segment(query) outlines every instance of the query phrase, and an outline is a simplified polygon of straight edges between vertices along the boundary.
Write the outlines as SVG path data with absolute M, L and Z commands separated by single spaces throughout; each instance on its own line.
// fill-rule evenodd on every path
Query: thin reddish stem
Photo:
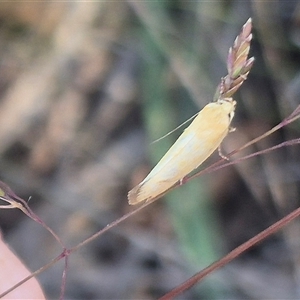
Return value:
M 271 235 L 277 232 L 289 223 L 295 219 L 300 216 L 300 207 L 288 215 L 272 225 L 249 240 L 236 248 L 230 252 L 225 256 L 193 276 L 186 281 L 169 292 L 158 300 L 167 300 L 172 299 L 185 291 L 189 289 L 210 274 L 224 266 L 243 253 L 247 250 L 265 239 Z

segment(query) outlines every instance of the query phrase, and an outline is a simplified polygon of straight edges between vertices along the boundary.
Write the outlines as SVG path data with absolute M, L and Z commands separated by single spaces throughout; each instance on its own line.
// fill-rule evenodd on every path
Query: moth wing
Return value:
M 129 192 L 128 197 L 130 204 L 135 204 L 139 202 L 153 199 L 174 185 L 179 180 L 183 178 L 197 167 L 212 154 L 212 152 L 216 149 L 227 134 L 229 129 L 230 121 L 228 113 L 224 111 L 220 105 L 216 103 L 211 103 L 202 109 L 198 115 L 190 125 L 185 130 L 143 181 Z

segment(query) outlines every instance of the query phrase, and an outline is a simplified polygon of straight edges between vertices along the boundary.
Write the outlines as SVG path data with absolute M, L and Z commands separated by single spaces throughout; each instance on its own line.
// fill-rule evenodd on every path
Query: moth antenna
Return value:
M 163 139 L 167 137 L 168 136 L 173 133 L 187 123 L 197 116 L 200 113 L 198 112 L 184 122 L 178 126 L 174 129 L 169 132 L 163 136 L 151 142 L 150 145 L 154 144 L 154 143 L 158 142 Z

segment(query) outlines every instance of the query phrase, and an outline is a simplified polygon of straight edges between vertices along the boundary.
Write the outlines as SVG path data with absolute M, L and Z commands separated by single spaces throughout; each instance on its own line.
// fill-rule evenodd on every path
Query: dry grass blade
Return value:
M 248 58 L 252 36 L 251 29 L 252 31 L 252 20 L 250 17 L 244 25 L 241 32 L 236 38 L 233 45 L 229 50 L 227 61 L 227 65 L 228 75 L 222 78 L 220 85 L 218 87 L 214 100 L 221 98 L 231 97 L 238 89 L 246 79 L 252 66 L 254 62 L 254 57 Z
M 66 248 L 65 247 L 61 240 L 53 230 L 48 226 L 32 211 L 28 205 L 25 200 L 16 195 L 13 191 L 8 185 L 1 181 L 0 182 L 0 200 L 7 204 L 2 204 L 0 205 L 0 209 L 12 209 L 16 208 L 19 209 L 25 214 L 33 220 L 38 223 L 42 225 L 58 242 L 62 247 L 62 248 Z

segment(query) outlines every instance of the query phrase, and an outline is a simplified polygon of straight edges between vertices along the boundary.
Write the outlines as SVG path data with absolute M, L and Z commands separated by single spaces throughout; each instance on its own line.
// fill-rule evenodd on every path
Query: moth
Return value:
M 201 110 L 193 121 L 184 131 L 162 158 L 142 182 L 132 189 L 128 194 L 129 204 L 134 205 L 144 201 L 149 201 L 158 197 L 179 181 L 186 177 L 187 175 L 202 164 L 219 146 L 230 130 L 230 125 L 235 112 L 236 102 L 231 98 L 221 98 L 216 101 L 208 104 Z

